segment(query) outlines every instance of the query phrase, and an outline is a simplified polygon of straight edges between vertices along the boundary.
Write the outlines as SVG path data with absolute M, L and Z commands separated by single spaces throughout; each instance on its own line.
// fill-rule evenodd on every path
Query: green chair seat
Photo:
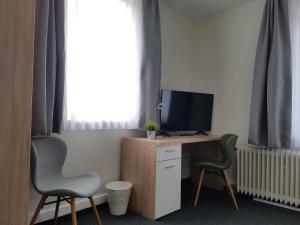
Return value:
M 226 164 L 222 162 L 214 161 L 199 161 L 195 163 L 193 167 L 200 168 L 204 168 L 208 170 L 217 171 L 221 170 L 226 169 Z

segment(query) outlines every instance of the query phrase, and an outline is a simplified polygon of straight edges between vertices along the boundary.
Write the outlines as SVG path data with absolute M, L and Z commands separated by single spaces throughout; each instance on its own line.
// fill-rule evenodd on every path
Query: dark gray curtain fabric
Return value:
M 258 43 L 254 73 L 254 78 L 252 92 L 252 101 L 250 119 L 249 143 L 262 146 L 267 146 L 277 148 L 289 148 L 291 145 L 292 85 L 291 58 L 291 49 L 289 23 L 288 0 L 267 0 L 264 12 Z
M 63 102 L 64 90 L 65 68 L 65 8 L 65 4 L 64 0 L 37 0 L 36 5 L 36 13 L 34 61 L 33 87 L 32 108 L 32 135 L 48 135 L 53 132 L 58 133 L 60 132 L 63 115 Z
M 142 0 L 142 28 L 143 32 L 142 43 L 142 55 L 141 78 L 141 102 L 139 126 L 142 128 L 146 120 L 157 120 L 158 118 L 157 112 L 156 108 L 160 98 L 161 70 L 161 36 L 160 21 L 159 0 Z

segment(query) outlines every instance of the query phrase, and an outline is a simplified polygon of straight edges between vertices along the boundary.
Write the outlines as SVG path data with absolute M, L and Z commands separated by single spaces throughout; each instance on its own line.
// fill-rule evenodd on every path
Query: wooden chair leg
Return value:
M 35 212 L 31 220 L 30 225 L 34 225 L 38 217 L 39 213 L 45 202 L 48 196 L 44 195 L 43 195 L 40 200 Z
M 89 199 L 92 207 L 93 209 L 94 214 L 95 214 L 97 225 L 102 225 L 99 214 L 97 210 L 96 205 L 93 198 L 91 196 Z
M 201 175 L 201 171 L 199 171 L 199 172 L 196 176 L 194 185 L 193 186 L 193 194 L 195 195 L 197 190 L 198 182 Z
M 58 217 L 59 208 L 60 204 L 61 197 L 59 196 L 57 197 L 56 206 L 54 218 L 54 225 L 57 225 Z
M 201 188 L 205 172 L 205 169 L 202 169 L 201 171 L 201 175 L 200 173 L 198 184 L 195 198 L 194 203 L 194 207 L 196 207 L 198 205 L 199 195 Z
M 223 171 L 225 182 L 229 191 L 233 202 L 235 207 L 238 210 L 239 209 L 236 198 L 232 189 L 230 180 L 228 175 L 226 171 L 227 170 L 223 170 Z
M 224 187 L 226 190 L 227 196 L 229 196 L 230 198 L 231 195 L 229 190 L 227 186 L 227 183 L 225 181 L 225 177 L 223 172 L 222 171 L 223 183 Z
M 75 204 L 75 199 L 73 196 L 70 200 L 71 206 L 72 221 L 72 225 L 77 225 L 76 209 Z

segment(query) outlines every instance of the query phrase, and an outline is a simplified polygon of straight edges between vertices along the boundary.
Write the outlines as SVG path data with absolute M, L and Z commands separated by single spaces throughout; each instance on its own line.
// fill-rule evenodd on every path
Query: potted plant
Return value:
M 147 138 L 150 139 L 155 139 L 157 128 L 158 127 L 156 122 L 154 121 L 149 120 L 147 121 L 146 122 L 144 126 L 147 132 Z

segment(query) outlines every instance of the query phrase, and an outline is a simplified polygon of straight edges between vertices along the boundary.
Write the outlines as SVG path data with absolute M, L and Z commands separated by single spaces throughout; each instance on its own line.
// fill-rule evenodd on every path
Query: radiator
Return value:
M 239 146 L 237 153 L 237 189 L 239 193 L 280 203 L 298 207 L 300 204 L 300 151 L 286 150 L 274 150 L 267 148 L 261 148 L 249 146 Z

